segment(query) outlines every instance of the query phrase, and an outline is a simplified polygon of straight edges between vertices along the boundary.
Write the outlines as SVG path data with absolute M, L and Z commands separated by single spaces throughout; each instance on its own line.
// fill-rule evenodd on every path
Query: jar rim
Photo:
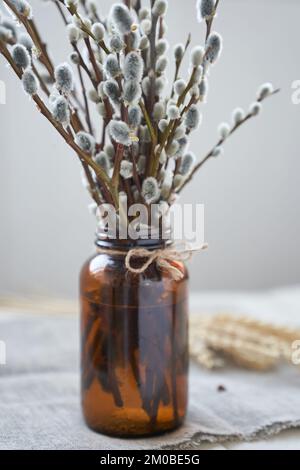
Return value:
M 142 247 L 150 249 L 156 249 L 170 245 L 172 242 L 171 230 L 164 230 L 163 234 L 157 230 L 153 231 L 149 230 L 144 230 L 140 232 L 140 237 L 135 239 L 128 237 L 130 236 L 124 237 L 110 233 L 102 228 L 97 228 L 96 234 L 96 238 L 95 242 L 96 246 L 101 247 L 107 248 L 111 247 L 125 249 L 130 249 L 138 247 Z
M 129 239 L 122 239 L 116 238 L 116 239 L 100 237 L 97 234 L 95 242 L 95 245 L 100 248 L 107 248 L 129 250 L 133 248 L 145 248 L 150 250 L 158 249 L 169 245 L 173 242 L 169 239 L 139 239 L 135 240 Z

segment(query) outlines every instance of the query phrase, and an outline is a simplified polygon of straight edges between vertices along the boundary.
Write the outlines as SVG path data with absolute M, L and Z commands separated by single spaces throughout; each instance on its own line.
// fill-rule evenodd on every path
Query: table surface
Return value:
M 300 303 L 300 287 L 294 287 L 274 291 L 249 293 L 235 292 L 208 292 L 191 295 L 191 312 L 198 312 L 213 313 L 222 311 L 225 312 L 250 313 L 253 310 L 252 305 L 260 305 L 260 319 L 268 321 L 273 321 L 278 323 L 285 324 L 284 319 L 284 312 L 281 312 L 275 308 L 273 312 L 264 311 L 263 307 L 265 295 L 273 296 L 276 301 L 276 307 L 283 299 L 286 303 L 290 298 L 299 300 L 298 306 Z M 289 429 L 269 438 L 259 439 L 249 442 L 234 441 L 230 442 L 214 443 L 203 443 L 199 445 L 199 450 L 300 450 L 300 429 Z M 20 313 L 24 312 L 49 313 L 58 314 L 58 312 L 69 313 L 71 314 L 78 309 L 77 305 L 71 301 L 36 299 L 28 299 L 24 300 L 8 299 L 0 298 L 0 313 L 5 312 Z M 300 326 L 300 320 L 299 309 L 288 319 L 289 325 Z M 240 310 L 241 304 L 243 307 L 243 311 Z M 239 306 L 239 311 L 237 312 L 237 305 Z

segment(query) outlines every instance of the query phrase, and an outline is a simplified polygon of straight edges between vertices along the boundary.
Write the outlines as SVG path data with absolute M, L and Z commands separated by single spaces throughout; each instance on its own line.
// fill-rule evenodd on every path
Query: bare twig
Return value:
M 220 146 L 223 145 L 228 138 L 230 136 L 239 128 L 245 123 L 249 120 L 255 116 L 249 112 L 244 118 L 243 120 L 236 124 L 235 124 L 226 138 L 221 138 L 217 143 L 208 153 L 194 168 L 190 175 L 185 181 L 181 187 L 176 192 L 180 193 L 185 186 L 189 183 L 195 174 L 212 156 L 213 158 L 215 148 Z M 280 89 L 276 89 L 269 95 L 267 96 L 272 96 L 278 93 L 279 93 Z M 258 102 L 262 102 L 264 100 L 259 98 Z

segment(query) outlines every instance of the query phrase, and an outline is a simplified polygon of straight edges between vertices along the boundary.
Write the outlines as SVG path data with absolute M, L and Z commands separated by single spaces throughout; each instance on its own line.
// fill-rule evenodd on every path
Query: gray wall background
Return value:
M 222 58 L 211 74 L 209 98 L 204 110 L 204 120 L 201 130 L 193 135 L 191 147 L 200 159 L 216 140 L 218 122 L 230 119 L 231 110 L 238 105 L 246 107 L 253 100 L 258 84 L 269 80 L 282 88 L 281 94 L 267 102 L 262 115 L 249 123 L 227 143 L 225 157 L 209 162 L 183 195 L 182 202 L 205 203 L 206 239 L 210 246 L 209 251 L 194 258 L 190 265 L 192 290 L 219 289 L 253 289 L 298 283 L 300 279 L 299 214 L 300 179 L 299 130 L 300 107 L 291 103 L 291 83 L 300 77 L 300 28 L 300 3 L 296 0 L 222 0 L 215 27 L 224 37 L 224 49 Z M 37 295 L 63 297 L 73 297 L 77 295 L 78 272 L 82 263 L 92 253 L 95 224 L 87 209 L 89 200 L 81 185 L 77 160 L 23 93 L 12 73 L 0 58 L 0 79 L 5 81 L 7 88 L 7 105 L 0 105 L 0 203 L 1 225 L 0 264 L 0 295 Z M 204 29 L 195 19 L 195 0 L 171 0 L 168 16 L 170 45 L 185 41 L 188 31 L 192 32 L 194 46 L 203 41 Z M 63 27 L 54 7 L 37 0 L 32 0 L 36 19 L 50 44 L 56 63 L 64 60 L 69 52 Z M 112 2 L 100 0 L 101 9 L 106 12 Z

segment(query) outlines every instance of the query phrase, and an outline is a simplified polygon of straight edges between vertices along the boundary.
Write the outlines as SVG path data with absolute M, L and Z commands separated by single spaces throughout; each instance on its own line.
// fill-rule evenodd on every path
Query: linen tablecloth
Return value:
M 271 372 L 250 372 L 235 368 L 209 372 L 192 363 L 190 378 L 190 399 L 189 410 L 185 425 L 175 432 L 148 439 L 124 439 L 112 438 L 97 434 L 86 428 L 81 415 L 79 393 L 79 338 L 78 315 L 63 314 L 59 315 L 6 311 L 2 309 L 0 313 L 0 340 L 6 343 L 6 365 L 0 365 L 0 449 L 93 449 L 97 450 L 148 449 L 175 449 L 196 448 L 203 441 L 220 442 L 231 439 L 247 440 L 276 433 L 283 429 L 300 426 L 300 370 L 294 366 L 286 366 Z M 256 294 L 233 294 L 225 293 L 201 294 L 192 298 L 192 311 L 196 314 L 225 311 L 251 315 L 258 318 L 280 324 L 300 327 L 300 288 Z M 220 393 L 220 384 L 225 390 Z

